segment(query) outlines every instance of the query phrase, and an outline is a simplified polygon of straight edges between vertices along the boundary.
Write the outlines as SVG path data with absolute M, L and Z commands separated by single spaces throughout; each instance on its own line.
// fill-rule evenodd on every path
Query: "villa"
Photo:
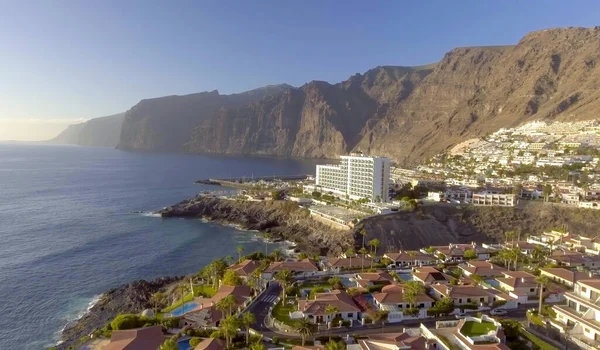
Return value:
M 414 268 L 412 275 L 414 280 L 418 281 L 425 285 L 440 284 L 448 284 L 452 279 L 452 277 L 439 271 L 439 270 L 433 267 L 427 266 L 425 267 Z
M 600 267 L 600 256 L 596 255 L 588 255 L 581 253 L 577 252 L 557 250 L 553 252 L 549 260 L 554 263 L 565 266 L 570 267 L 575 267 L 580 266 L 587 267 L 593 269 Z
M 488 278 L 501 277 L 507 271 L 506 269 L 489 262 L 484 261 L 472 260 L 463 265 L 458 267 L 463 271 L 464 276 L 468 277 L 472 275 L 476 275 L 484 278 Z
M 232 286 L 222 285 L 213 297 L 209 298 L 197 298 L 193 301 L 198 305 L 196 307 L 183 315 L 180 321 L 182 327 L 188 326 L 199 327 L 203 327 L 217 325 L 222 318 L 223 312 L 217 306 L 218 302 L 231 295 L 235 298 L 237 304 L 232 307 L 232 311 L 239 309 L 239 308 L 248 304 L 252 291 L 250 287 L 244 285 L 240 286 Z
M 246 259 L 240 263 L 232 265 L 229 269 L 235 272 L 239 277 L 245 281 L 247 281 L 253 271 L 260 267 L 260 263 L 259 261 L 251 260 Z
M 453 300 L 456 306 L 463 305 L 485 305 L 489 304 L 490 294 L 488 291 L 477 286 L 469 285 L 455 285 L 457 286 L 441 285 L 432 285 L 432 292 L 435 299 L 439 300 L 445 297 Z
M 553 308 L 557 315 L 556 319 L 552 322 L 553 326 L 558 327 L 563 332 L 568 329 L 571 337 L 597 348 L 600 347 L 600 279 L 594 279 L 590 280 L 580 280 L 576 282 L 574 291 L 564 293 L 568 304 L 559 306 L 555 305 Z
M 421 331 L 418 329 L 405 329 L 405 331 L 401 333 L 392 333 L 372 334 L 367 337 L 369 338 L 358 340 L 358 345 L 360 349 L 355 350 L 416 350 L 437 349 L 436 342 L 432 340 L 429 340 L 421 335 Z
M 356 274 L 356 287 L 361 288 L 366 288 L 370 286 L 379 285 L 388 285 L 392 283 L 394 279 L 388 272 L 382 271 L 371 273 L 360 273 Z
M 590 279 L 594 276 L 589 272 L 585 272 L 573 271 L 563 268 L 541 268 L 540 271 L 541 275 L 546 276 L 552 281 L 560 283 L 565 285 L 573 289 L 575 284 L 578 280 Z
M 282 270 L 288 270 L 297 275 L 304 276 L 304 277 L 313 276 L 320 271 L 318 265 L 314 260 L 310 259 L 304 259 L 296 261 L 291 261 L 273 262 L 263 273 L 263 277 L 266 279 L 270 279 L 278 272 Z
M 400 251 L 396 253 L 384 253 L 383 257 L 391 260 L 396 267 L 412 267 L 417 266 L 432 265 L 436 264 L 438 260 L 434 257 L 430 255 L 422 253 L 418 251 Z
M 360 310 L 350 295 L 348 295 L 345 291 L 333 290 L 334 291 L 323 293 L 316 293 L 314 300 L 300 300 L 298 303 L 298 311 L 302 313 L 303 317 L 306 317 L 317 324 L 327 323 L 338 317 L 344 320 L 350 320 L 355 321 L 359 319 Z M 336 309 L 336 314 L 327 314 L 326 310 L 329 305 Z
M 529 273 L 522 271 L 506 271 L 503 278 L 495 278 L 499 283 L 499 287 L 513 297 L 517 299 L 519 303 L 536 302 L 539 290 L 539 285 L 535 280 L 535 276 Z M 546 287 L 544 287 L 544 292 L 546 291 Z
M 395 323 L 403 321 L 405 318 L 403 311 L 411 307 L 405 297 L 404 286 L 400 284 L 386 285 L 380 293 L 373 293 L 373 300 L 378 309 L 388 311 L 388 323 Z M 418 318 L 423 318 L 427 317 L 427 309 L 433 306 L 435 301 L 424 293 L 423 293 L 416 296 L 415 304 L 420 310 Z
M 435 336 L 445 338 L 447 342 L 451 342 L 451 346 L 446 348 L 466 350 L 511 350 L 506 344 L 506 339 L 504 332 L 500 323 L 489 316 L 483 315 L 481 318 L 469 317 L 456 321 L 449 321 L 443 323 L 432 332 Z
M 128 330 L 114 330 L 111 335 L 110 343 L 102 348 L 102 350 L 157 350 L 166 338 L 164 337 L 161 325 Z
M 358 255 L 354 257 L 338 258 L 330 258 L 326 260 L 321 263 L 324 271 L 333 271 L 339 273 L 345 269 L 359 269 L 365 267 L 369 267 L 373 261 L 369 257 Z

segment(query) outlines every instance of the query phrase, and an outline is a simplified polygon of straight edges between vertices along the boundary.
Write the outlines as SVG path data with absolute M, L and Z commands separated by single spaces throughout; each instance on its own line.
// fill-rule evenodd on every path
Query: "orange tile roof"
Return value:
M 112 332 L 110 343 L 102 348 L 102 350 L 156 350 L 164 342 L 165 338 L 163 335 L 161 326 L 154 326 L 150 327 L 128 330 L 117 330 Z

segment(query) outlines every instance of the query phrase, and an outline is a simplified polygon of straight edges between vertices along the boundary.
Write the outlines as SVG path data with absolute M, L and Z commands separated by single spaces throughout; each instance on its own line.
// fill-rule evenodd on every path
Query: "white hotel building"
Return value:
M 389 202 L 390 161 L 388 158 L 363 156 L 359 154 L 352 154 L 348 156 L 340 156 L 340 164 L 336 165 L 317 165 L 316 170 L 316 188 L 323 192 L 332 192 L 336 195 L 354 200 L 358 200 L 366 198 L 373 202 Z

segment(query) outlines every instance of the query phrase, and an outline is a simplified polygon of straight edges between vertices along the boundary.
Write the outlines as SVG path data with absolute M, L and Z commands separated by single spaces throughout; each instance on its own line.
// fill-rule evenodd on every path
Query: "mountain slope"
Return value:
M 49 143 L 62 144 L 69 144 L 86 146 L 115 147 L 120 139 L 121 129 L 124 117 L 124 113 L 108 116 L 95 118 L 82 123 L 70 125 L 56 137 L 48 141 Z
M 127 112 L 119 148 L 135 150 L 159 150 L 201 153 L 273 155 L 311 157 L 332 157 L 355 150 L 389 156 L 401 163 L 413 163 L 467 139 L 483 135 L 503 127 L 513 127 L 531 120 L 578 120 L 599 118 L 597 112 L 600 108 L 600 27 L 552 29 L 527 34 L 516 46 L 502 46 L 457 48 L 449 52 L 436 64 L 419 67 L 378 67 L 336 84 L 314 81 L 298 88 L 275 86 L 235 95 L 221 95 L 217 92 L 144 100 Z

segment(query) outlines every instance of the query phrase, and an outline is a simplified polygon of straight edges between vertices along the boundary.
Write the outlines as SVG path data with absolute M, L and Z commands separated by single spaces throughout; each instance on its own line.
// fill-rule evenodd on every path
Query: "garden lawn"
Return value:
M 210 298 L 216 294 L 216 290 L 209 285 L 199 285 L 199 286 L 193 286 L 194 292 L 195 297 L 201 296 Z M 191 293 L 189 293 L 184 296 L 183 300 L 180 299 L 170 306 L 162 310 L 163 314 L 174 310 L 179 307 L 184 303 L 192 301 L 194 299 Z
M 467 321 L 461 329 L 461 333 L 466 336 L 479 336 L 487 334 L 488 332 L 496 329 L 496 327 L 493 323 L 489 322 L 480 322 L 482 323 L 471 321 Z
M 289 313 L 297 310 L 297 305 L 295 304 L 291 305 L 287 304 L 283 306 L 281 301 L 274 308 L 272 313 L 274 318 L 279 321 L 289 326 L 295 327 L 296 321 L 290 319 Z
M 523 330 L 521 333 L 522 335 L 523 336 L 539 347 L 539 349 L 544 350 L 559 350 L 556 347 L 544 341 L 535 335 L 527 331 Z

